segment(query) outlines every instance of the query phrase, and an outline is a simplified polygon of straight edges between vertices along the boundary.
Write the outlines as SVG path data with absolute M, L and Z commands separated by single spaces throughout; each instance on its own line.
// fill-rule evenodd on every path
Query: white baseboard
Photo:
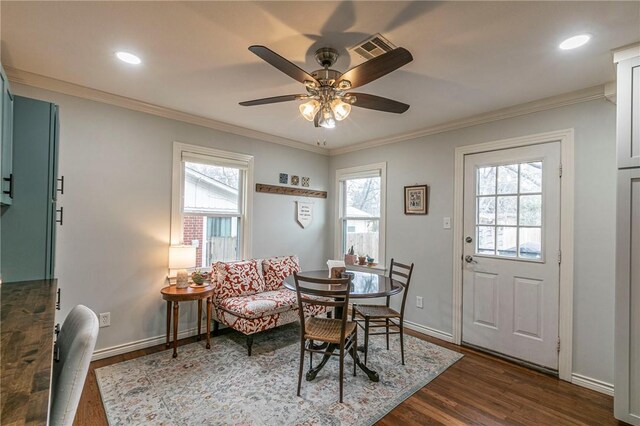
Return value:
M 595 379 L 575 373 L 572 373 L 571 379 L 571 383 L 611 396 L 614 396 L 614 385 Z
M 448 333 L 429 327 L 405 320 L 404 323 L 405 326 L 410 329 L 427 335 L 448 342 L 453 343 L 453 338 L 452 334 Z
M 138 350 L 164 343 L 166 338 L 166 335 L 161 335 L 127 343 L 106 348 L 100 349 L 93 352 L 92 361 L 98 360 L 121 354 Z M 197 327 L 195 327 L 190 329 L 178 332 L 178 339 L 181 339 L 194 336 L 197 334 Z M 205 330 L 204 325 L 202 330 Z

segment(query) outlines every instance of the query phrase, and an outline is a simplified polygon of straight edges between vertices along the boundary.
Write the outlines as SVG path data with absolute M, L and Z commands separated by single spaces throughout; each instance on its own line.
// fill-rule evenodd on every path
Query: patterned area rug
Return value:
M 380 382 L 372 383 L 360 369 L 354 378 L 351 357 L 345 357 L 344 403 L 339 404 L 338 357 L 333 357 L 312 383 L 303 378 L 301 397 L 296 396 L 299 355 L 299 329 L 296 323 L 258 334 L 255 338 L 252 357 L 247 357 L 244 336 L 234 332 L 212 338 L 212 349 L 206 351 L 204 341 L 179 347 L 178 358 L 173 359 L 169 350 L 97 369 L 96 374 L 107 418 L 111 425 L 289 425 L 371 425 L 462 357 L 460 354 L 410 336 L 405 336 L 405 367 L 400 364 L 399 337 L 391 336 L 390 351 L 385 350 L 384 335 L 370 338 L 368 365 L 380 374 Z M 314 364 L 320 360 L 320 355 L 314 354 Z M 307 354 L 305 372 L 308 367 Z

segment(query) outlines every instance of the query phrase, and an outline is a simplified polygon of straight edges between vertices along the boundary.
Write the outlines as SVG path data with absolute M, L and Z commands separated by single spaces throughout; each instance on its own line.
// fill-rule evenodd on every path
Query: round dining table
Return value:
M 403 287 L 396 281 L 386 276 L 378 274 L 375 271 L 369 272 L 353 270 L 347 270 L 347 272 L 353 274 L 350 281 L 350 289 L 349 296 L 350 300 L 357 299 L 385 297 L 393 295 L 402 291 Z M 309 370 L 306 375 L 306 380 L 309 381 L 313 380 L 331 357 L 330 353 L 337 349 L 338 345 L 331 344 L 318 346 L 318 348 L 327 348 L 327 353 L 316 367 Z M 356 353 L 354 361 L 362 371 L 366 374 L 371 381 L 379 382 L 379 374 L 362 363 L 357 353 Z M 298 273 L 298 277 L 319 278 L 329 278 L 329 270 L 315 270 L 313 271 L 305 271 Z M 288 290 L 296 291 L 294 276 L 290 275 L 284 281 L 284 285 Z M 321 289 L 327 289 L 326 285 L 319 284 L 305 283 L 305 287 Z M 341 309 L 336 308 L 334 314 L 335 318 L 340 319 L 344 314 Z

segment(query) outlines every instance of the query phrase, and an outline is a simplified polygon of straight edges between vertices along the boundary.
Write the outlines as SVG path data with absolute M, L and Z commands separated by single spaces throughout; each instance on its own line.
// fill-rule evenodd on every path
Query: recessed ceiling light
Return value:
M 131 53 L 123 51 L 119 51 L 117 52 L 116 53 L 116 57 L 122 61 L 129 64 L 137 65 L 141 63 L 141 59 L 137 56 Z
M 559 48 L 563 50 L 568 50 L 577 48 L 584 45 L 590 40 L 591 36 L 587 34 L 580 34 L 582 35 L 577 35 L 569 38 L 560 43 Z

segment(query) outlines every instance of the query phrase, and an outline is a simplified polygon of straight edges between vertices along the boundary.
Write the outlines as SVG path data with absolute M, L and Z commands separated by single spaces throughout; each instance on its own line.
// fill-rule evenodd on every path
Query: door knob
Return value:
M 473 241 L 472 237 L 468 236 L 465 238 L 465 242 L 467 243 L 471 243 Z
M 479 262 L 475 261 L 471 255 L 466 255 L 468 256 L 465 256 L 464 260 L 468 263 L 477 263 Z

